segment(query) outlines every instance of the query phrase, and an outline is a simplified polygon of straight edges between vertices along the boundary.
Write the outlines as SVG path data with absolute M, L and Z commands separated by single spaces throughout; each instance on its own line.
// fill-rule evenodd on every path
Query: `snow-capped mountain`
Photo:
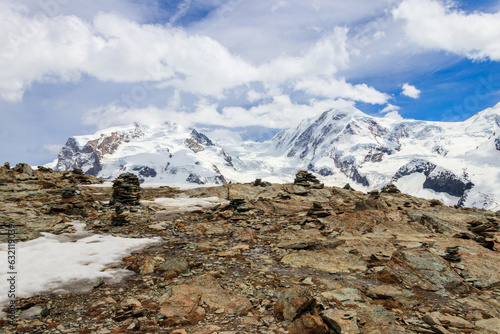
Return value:
M 496 209 L 500 202 L 500 124 L 500 104 L 477 114 L 463 122 L 433 122 L 369 116 L 356 109 L 324 111 L 320 116 L 302 121 L 296 128 L 283 131 L 267 142 L 215 143 L 205 135 L 194 129 L 185 129 L 169 122 L 157 125 L 137 125 L 107 129 L 90 136 L 78 136 L 70 138 L 59 154 L 55 170 L 66 170 L 80 167 L 87 173 L 110 179 L 125 171 L 136 173 L 147 182 L 221 184 L 228 182 L 249 182 L 256 178 L 263 178 L 272 182 L 290 182 L 298 169 L 307 169 L 318 174 L 325 184 L 341 186 L 349 182 L 356 189 L 366 191 L 380 188 L 392 181 L 403 192 L 426 198 L 437 198 L 448 204 Z
M 394 182 L 403 192 L 422 197 L 437 198 L 449 204 L 494 208 L 500 203 L 500 193 L 497 186 L 500 182 L 500 104 L 494 107 L 483 111 L 463 122 L 434 122 L 375 117 L 369 116 L 357 110 L 344 111 L 330 110 L 313 119 L 305 120 L 296 128 L 278 133 L 271 141 L 273 149 L 288 157 L 293 165 L 302 166 L 323 176 L 327 184 L 341 184 L 345 182 L 355 182 L 360 190 L 379 189 L 389 182 Z
M 224 175 L 231 175 L 234 169 L 231 156 L 224 150 L 213 143 L 208 137 L 194 129 L 186 129 L 175 123 L 166 122 L 158 125 L 140 125 L 136 123 L 132 126 L 126 127 L 116 127 L 103 130 L 89 136 L 75 136 L 70 138 L 60 152 L 54 168 L 58 170 L 71 170 L 75 168 L 80 168 L 87 174 L 95 175 L 105 179 L 112 179 L 124 172 L 131 172 L 136 174 L 143 180 L 174 183 L 223 184 L 227 182 Z

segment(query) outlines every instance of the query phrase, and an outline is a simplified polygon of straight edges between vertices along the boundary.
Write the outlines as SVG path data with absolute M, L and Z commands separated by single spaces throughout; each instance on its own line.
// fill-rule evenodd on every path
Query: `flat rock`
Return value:
M 476 321 L 475 324 L 476 329 L 486 330 L 492 333 L 493 334 L 500 334 L 500 319 L 498 318 L 491 318 L 489 319 L 485 319 Z
M 317 252 L 302 250 L 285 256 L 281 260 L 282 264 L 295 268 L 309 268 L 331 273 L 347 273 L 359 271 L 364 271 L 367 269 L 366 262 L 351 254 L 340 251 L 332 250 L 328 250 L 321 252 Z
M 333 329 L 335 333 L 350 333 L 354 334 L 361 333 L 357 324 L 357 315 L 356 311 L 334 310 L 325 310 L 321 315 L 323 320 L 329 327 Z
M 190 286 L 184 285 L 179 285 L 172 288 L 165 301 L 161 306 L 159 313 L 165 317 L 164 321 L 168 326 L 183 324 L 194 324 L 201 320 L 201 312 L 199 312 L 198 308 L 203 292 Z

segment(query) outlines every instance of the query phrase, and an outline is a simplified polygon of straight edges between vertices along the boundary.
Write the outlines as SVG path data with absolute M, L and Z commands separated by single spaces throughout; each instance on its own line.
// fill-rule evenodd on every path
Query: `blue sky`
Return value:
M 461 121 L 500 101 L 500 1 L 398 0 L 311 1 L 291 0 L 109 0 L 105 1 L 89 0 L 0 0 L 0 136 L 0 157 L 12 163 L 27 162 L 33 165 L 44 164 L 56 158 L 58 150 L 70 136 L 92 133 L 101 128 L 138 122 L 159 122 L 168 120 L 204 129 L 214 139 L 220 141 L 228 138 L 266 140 L 279 130 L 297 125 L 301 119 L 317 115 L 326 109 L 355 107 L 369 114 L 381 117 L 398 117 L 439 121 Z

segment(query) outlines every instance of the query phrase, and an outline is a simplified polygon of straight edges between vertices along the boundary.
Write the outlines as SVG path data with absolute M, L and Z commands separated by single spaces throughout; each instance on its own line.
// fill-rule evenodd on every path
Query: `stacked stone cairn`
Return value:
M 324 186 L 313 174 L 304 170 L 301 170 L 297 172 L 294 182 L 294 184 L 299 185 L 305 187 L 309 187 L 315 189 L 322 189 Z
M 387 193 L 394 194 L 402 193 L 401 192 L 394 184 L 390 183 L 381 189 L 382 194 L 383 193 Z
M 230 207 L 234 210 L 232 211 L 241 212 L 246 212 L 251 210 L 252 209 L 245 200 L 246 199 L 236 198 L 235 198 L 230 200 Z
M 140 195 L 140 183 L 139 179 L 135 174 L 129 173 L 122 173 L 113 183 L 113 188 L 112 201 L 109 203 L 113 205 L 119 203 L 123 205 L 132 206 L 139 205 Z
M 77 196 L 81 194 L 81 189 L 77 187 L 68 187 L 70 188 L 65 188 L 61 190 L 61 196 L 64 202 L 68 203 L 69 202 L 74 202 L 74 201 L 77 197 Z
M 259 178 L 255 180 L 252 184 L 254 186 L 259 186 L 263 187 L 272 186 L 272 184 L 270 182 L 266 181 L 261 181 L 263 180 Z
M 78 183 L 87 184 L 91 184 L 91 182 L 88 175 L 84 174 L 83 170 L 80 168 L 74 168 L 74 169 L 72 172 L 72 176 L 75 181 L 73 182 Z
M 489 217 L 487 222 L 477 221 L 469 222 L 469 230 L 473 233 L 474 237 L 470 237 L 466 236 L 465 239 L 473 238 L 477 242 L 489 249 L 496 251 L 500 251 L 500 223 L 497 219 L 493 217 Z
M 322 204 L 317 202 L 313 202 L 313 204 L 312 208 L 308 211 L 307 215 L 309 216 L 316 217 L 324 217 L 328 216 L 332 214 L 329 210 L 325 210 L 322 205 Z
M 139 179 L 135 174 L 129 173 L 122 173 L 113 183 L 113 188 L 112 201 L 110 201 L 110 205 L 114 205 L 115 209 L 115 213 L 112 217 L 112 225 L 116 226 L 120 226 L 128 222 L 127 206 L 135 206 L 139 205 L 140 195 L 140 183 Z
M 344 190 L 355 191 L 348 182 L 343 188 Z
M 462 259 L 459 253 L 459 246 L 456 246 L 452 247 L 447 247 L 446 250 L 446 255 L 443 256 L 443 258 L 450 262 L 458 262 L 462 260 Z

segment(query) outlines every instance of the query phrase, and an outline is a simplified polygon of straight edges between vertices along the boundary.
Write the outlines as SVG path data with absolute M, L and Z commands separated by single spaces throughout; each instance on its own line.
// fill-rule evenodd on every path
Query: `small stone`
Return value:
M 121 308 L 124 309 L 132 309 L 139 308 L 143 305 L 137 299 L 133 298 L 127 298 L 126 300 L 121 303 Z
M 175 330 L 174 330 L 170 333 L 173 334 L 187 334 L 187 331 L 184 329 L 177 329 Z
M 116 304 L 116 300 L 111 297 L 106 297 L 105 300 L 108 304 Z
M 311 277 L 308 277 L 302 281 L 301 284 L 306 285 L 312 285 L 314 284 Z
M 154 224 L 152 225 L 148 225 L 148 228 L 152 230 L 159 231 L 165 230 L 166 228 L 165 226 L 158 224 Z

